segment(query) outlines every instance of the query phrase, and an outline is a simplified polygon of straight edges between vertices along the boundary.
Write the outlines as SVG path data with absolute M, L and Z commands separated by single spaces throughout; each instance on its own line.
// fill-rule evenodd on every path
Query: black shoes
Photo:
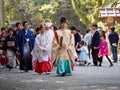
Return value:
M 114 65 L 112 64 L 109 66 L 112 67 Z
M 112 62 L 115 63 L 119 63 L 116 61 Z
M 62 73 L 62 77 L 65 77 L 66 73 Z
M 99 68 L 100 67 L 103 65 L 99 64 Z
M 46 75 L 50 75 L 50 72 L 46 72 Z
M 88 63 L 87 66 L 88 66 L 92 63 Z
M 28 72 L 28 70 L 24 70 L 24 72 Z

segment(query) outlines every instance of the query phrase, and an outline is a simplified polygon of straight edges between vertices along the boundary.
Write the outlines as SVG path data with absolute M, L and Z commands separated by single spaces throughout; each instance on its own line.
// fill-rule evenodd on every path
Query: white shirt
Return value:
M 91 33 L 87 33 L 84 37 L 84 41 L 88 44 L 86 45 L 91 45 L 92 39 L 92 34 Z
M 48 29 L 50 30 L 46 31 L 47 36 L 48 35 L 50 39 L 50 40 L 51 45 L 54 37 L 54 33 L 53 30 Z

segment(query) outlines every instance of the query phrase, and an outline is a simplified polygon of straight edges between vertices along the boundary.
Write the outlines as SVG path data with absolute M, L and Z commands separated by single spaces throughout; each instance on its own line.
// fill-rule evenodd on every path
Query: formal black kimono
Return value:
M 10 69 L 14 68 L 16 65 L 16 58 L 15 54 L 16 50 L 16 41 L 15 36 L 10 36 L 8 35 L 5 40 L 5 46 L 4 47 L 6 51 L 7 62 L 6 67 Z

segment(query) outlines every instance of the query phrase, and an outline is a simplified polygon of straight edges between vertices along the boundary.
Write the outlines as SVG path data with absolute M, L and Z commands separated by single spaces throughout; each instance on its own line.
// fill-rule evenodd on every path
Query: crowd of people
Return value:
M 60 26 L 59 28 L 55 27 L 51 21 L 47 19 L 42 22 L 39 27 L 36 28 L 36 32 L 35 33 L 29 29 L 29 25 L 27 21 L 24 21 L 22 25 L 23 25 L 23 28 L 21 28 L 21 23 L 17 22 L 16 24 L 16 28 L 15 30 L 11 28 L 10 29 L 6 31 L 5 27 L 1 28 L 0 41 L 0 67 L 3 68 L 7 67 L 9 71 L 15 67 L 19 67 L 20 71 L 23 72 L 28 72 L 29 70 L 33 70 L 37 73 L 41 74 L 43 73 L 50 74 L 50 71 L 51 73 L 53 67 L 57 67 L 57 71 L 55 72 L 59 75 L 64 76 L 67 75 L 65 74 L 72 75 L 72 71 L 74 70 L 75 62 L 79 62 L 80 67 L 81 66 L 87 66 L 92 65 L 91 62 L 91 58 L 93 61 L 93 66 L 102 66 L 103 59 L 104 55 L 110 63 L 110 67 L 113 66 L 113 62 L 116 63 L 118 62 L 118 55 L 117 51 L 118 47 L 119 36 L 115 31 L 115 27 L 110 27 L 110 32 L 108 36 L 106 36 L 106 32 L 100 27 L 96 24 L 91 25 L 93 32 L 92 34 L 90 29 L 86 30 L 86 34 L 84 36 L 82 35 L 80 30 L 77 30 L 75 26 L 68 27 L 68 22 L 65 17 L 61 17 L 60 22 Z M 113 54 L 113 60 L 109 59 L 109 55 Z M 110 52 L 109 48 L 109 44 L 110 44 L 111 50 Z M 105 39 L 108 38 L 108 40 Z

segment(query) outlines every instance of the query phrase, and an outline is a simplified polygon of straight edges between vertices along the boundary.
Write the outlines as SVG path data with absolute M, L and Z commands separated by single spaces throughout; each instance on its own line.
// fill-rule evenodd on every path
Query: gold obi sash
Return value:
M 12 47 L 15 46 L 15 42 L 13 41 L 7 41 L 7 45 L 8 47 Z
M 4 44 L 5 38 L 1 38 L 0 43 L 0 44 Z

